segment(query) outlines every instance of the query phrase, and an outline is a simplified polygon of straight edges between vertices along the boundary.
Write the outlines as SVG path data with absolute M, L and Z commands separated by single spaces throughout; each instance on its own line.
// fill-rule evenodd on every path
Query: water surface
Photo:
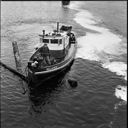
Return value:
M 32 55 L 34 47 L 39 41 L 38 36 L 45 28 L 47 32 L 56 28 L 56 22 L 58 21 L 63 24 L 68 24 L 72 25 L 78 41 L 78 49 L 74 63 L 69 71 L 63 77 L 62 82 L 58 83 L 54 82 L 49 84 L 42 85 L 42 87 L 31 91 L 25 95 L 22 94 L 21 84 L 18 77 L 1 67 L 1 124 L 2 128 L 87 128 L 126 128 L 126 114 L 127 100 L 126 96 L 127 89 L 126 85 L 127 79 L 126 69 L 127 64 L 126 55 L 127 54 L 126 50 L 127 46 L 126 41 L 126 2 L 117 1 L 117 2 L 100 1 L 90 2 L 85 1 L 77 2 L 75 1 L 70 3 L 70 5 L 66 7 L 62 7 L 61 2 L 57 1 L 33 2 L 20 1 L 16 2 L 11 2 L 1 2 L 1 60 L 5 63 L 15 68 L 15 64 L 13 54 L 11 41 L 17 41 L 18 43 L 19 49 L 23 63 L 23 68 L 26 67 L 28 59 Z M 72 88 L 67 81 L 70 77 L 78 81 L 78 85 L 76 88 Z

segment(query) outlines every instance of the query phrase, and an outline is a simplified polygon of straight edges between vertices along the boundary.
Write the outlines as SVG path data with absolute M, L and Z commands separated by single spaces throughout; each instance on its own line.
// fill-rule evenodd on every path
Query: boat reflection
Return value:
M 55 101 L 53 101 L 54 97 L 53 98 L 54 94 L 56 97 L 62 90 L 62 85 L 65 85 L 66 79 L 66 75 L 70 69 L 69 67 L 67 70 L 61 73 L 62 74 L 56 77 L 57 78 L 52 79 L 40 84 L 40 85 L 31 87 L 30 89 L 29 87 L 29 95 L 30 107 L 29 112 L 31 115 L 36 114 L 41 114 L 44 109 L 43 109 L 45 105 L 51 104 Z

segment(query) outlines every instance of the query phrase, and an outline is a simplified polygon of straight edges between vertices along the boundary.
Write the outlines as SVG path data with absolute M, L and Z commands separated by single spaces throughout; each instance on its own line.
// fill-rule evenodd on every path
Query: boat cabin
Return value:
M 44 44 L 45 42 L 47 44 L 50 50 L 55 50 L 55 51 L 59 50 L 63 50 L 65 47 L 66 49 L 66 47 L 69 43 L 69 36 L 65 34 L 66 35 L 62 35 L 62 33 L 57 33 L 59 34 L 54 35 L 54 33 L 52 34 L 47 34 L 43 36 L 40 37 L 40 43 Z
M 71 31 L 72 27 L 70 26 L 62 26 L 59 30 L 57 25 L 57 30 L 55 30 L 51 33 L 47 34 L 46 35 L 44 30 L 43 29 L 43 34 L 38 36 L 40 37 L 40 43 L 36 46 L 36 50 L 35 52 L 30 59 L 30 64 L 32 60 L 32 62 L 36 62 L 35 59 L 35 57 L 38 62 L 39 67 L 38 70 L 40 70 L 47 66 L 51 66 L 61 62 L 65 59 L 68 54 L 70 46 L 71 46 L 72 41 L 73 41 L 74 41 L 75 43 L 75 38 L 74 36 L 72 40 L 71 36 L 72 37 L 71 35 L 72 35 Z M 46 45 L 49 53 L 48 58 L 46 56 L 45 58 L 47 58 L 49 62 L 46 62 L 49 64 L 44 63 L 44 61 L 43 52 L 41 52 L 44 45 Z
M 68 34 L 69 33 L 71 32 L 71 26 L 67 27 L 69 26 L 62 26 L 60 30 L 60 31 L 55 30 L 51 33 L 47 34 L 46 35 L 44 30 L 43 29 L 43 34 L 38 36 L 40 37 L 40 44 L 38 48 L 44 46 L 42 45 L 47 44 L 48 47 L 50 51 L 50 53 L 54 58 L 59 59 L 60 57 L 60 59 L 65 57 L 67 49 L 69 48 L 69 42 L 70 44 L 69 39 L 70 38 Z

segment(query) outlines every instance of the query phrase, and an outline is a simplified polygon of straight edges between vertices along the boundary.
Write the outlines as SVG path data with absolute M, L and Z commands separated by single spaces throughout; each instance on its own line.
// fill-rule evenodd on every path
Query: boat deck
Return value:
M 49 65 L 45 63 L 47 62 L 45 62 L 43 57 L 37 52 L 36 53 L 31 59 L 32 62 L 33 58 L 37 57 L 38 59 L 38 67 L 34 68 L 32 68 L 30 69 L 34 72 L 39 72 L 44 71 L 50 69 L 48 70 L 53 69 L 59 65 L 61 66 L 62 64 L 63 63 L 67 61 L 68 61 L 68 58 L 69 60 L 72 56 L 74 49 L 75 45 L 74 47 L 75 44 L 71 44 L 71 45 L 67 52 L 65 57 L 60 59 L 54 59 L 54 57 L 50 56 L 50 60 L 51 64 Z

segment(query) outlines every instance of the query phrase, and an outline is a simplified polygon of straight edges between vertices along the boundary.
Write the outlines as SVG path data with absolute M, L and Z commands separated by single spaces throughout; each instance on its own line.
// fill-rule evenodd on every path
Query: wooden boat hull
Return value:
M 68 58 L 63 61 L 60 63 L 50 67 L 45 67 L 47 68 L 43 70 L 45 71 L 32 72 L 29 68 L 28 71 L 28 75 L 30 86 L 34 85 L 35 86 L 36 86 L 41 83 L 57 78 L 60 79 L 58 78 L 63 76 L 62 75 L 65 71 L 69 69 L 73 63 L 75 56 L 77 47 L 77 43 L 73 44 L 72 43 L 73 47 L 72 45 L 72 51 Z
M 54 82 L 55 80 L 57 84 L 57 80 L 58 81 L 63 78 L 66 72 L 70 70 L 70 68 L 72 65 L 74 60 L 72 60 L 67 66 L 62 68 L 62 69 L 57 70 L 53 72 L 45 73 L 47 74 L 34 75 L 30 73 L 29 74 L 29 86 L 33 87 L 37 87 L 43 84 L 48 84 Z

